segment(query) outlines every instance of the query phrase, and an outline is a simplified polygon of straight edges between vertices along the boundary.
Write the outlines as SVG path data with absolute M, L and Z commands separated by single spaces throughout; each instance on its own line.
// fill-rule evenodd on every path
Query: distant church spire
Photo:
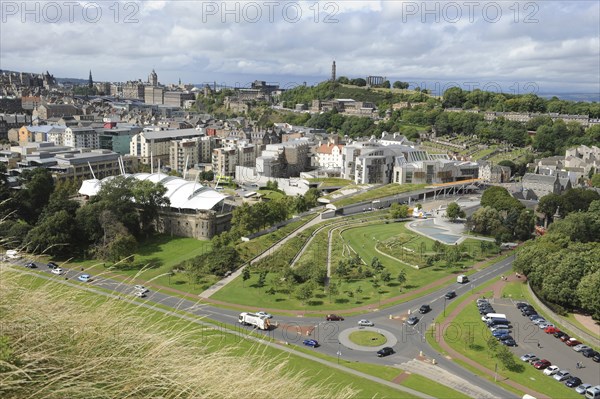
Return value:
M 93 87 L 93 82 L 92 73 L 90 69 L 88 83 L 88 87 L 91 88 Z

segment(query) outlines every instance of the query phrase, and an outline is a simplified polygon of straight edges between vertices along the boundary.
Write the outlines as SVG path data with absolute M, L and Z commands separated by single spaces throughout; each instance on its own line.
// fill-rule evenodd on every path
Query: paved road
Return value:
M 314 350 L 330 355 L 335 358 L 340 353 L 341 359 L 401 367 L 406 363 L 419 356 L 421 350 L 425 355 L 436 360 L 442 368 L 478 387 L 495 397 L 514 398 L 515 395 L 469 372 L 436 354 L 425 341 L 424 333 L 435 317 L 444 311 L 445 303 L 444 294 L 449 290 L 455 290 L 458 296 L 471 291 L 472 287 L 511 271 L 512 259 L 509 258 L 470 276 L 472 284 L 461 285 L 454 283 L 449 286 L 411 301 L 382 310 L 376 310 L 366 315 L 347 317 L 343 322 L 327 322 L 322 319 L 290 317 L 277 317 L 272 321 L 280 326 L 270 331 L 255 331 L 278 341 L 301 345 L 306 336 L 304 332 L 309 328 L 314 327 L 310 337 L 318 340 L 322 346 Z M 396 337 L 398 343 L 394 347 L 396 354 L 383 358 L 376 357 L 375 352 L 357 351 L 342 345 L 338 337 L 341 331 L 356 327 L 358 320 L 367 318 L 375 323 L 375 328 L 385 329 Z M 146 298 L 146 303 L 158 303 L 171 308 L 186 311 L 197 316 L 204 316 L 216 322 L 232 326 L 240 332 L 251 331 L 251 327 L 240 326 L 238 322 L 239 311 L 218 308 L 153 291 Z M 95 286 L 111 290 L 126 298 L 133 298 L 133 286 L 112 279 L 95 276 L 94 280 L 86 285 L 91 287 Z M 417 325 L 409 326 L 400 318 L 390 319 L 390 315 L 395 317 L 417 313 L 418 308 L 425 303 L 431 304 L 432 311 L 422 317 Z M 38 271 L 45 275 L 60 279 L 76 280 L 77 276 L 85 272 L 75 270 L 67 270 L 64 276 L 52 276 L 45 265 L 38 264 Z

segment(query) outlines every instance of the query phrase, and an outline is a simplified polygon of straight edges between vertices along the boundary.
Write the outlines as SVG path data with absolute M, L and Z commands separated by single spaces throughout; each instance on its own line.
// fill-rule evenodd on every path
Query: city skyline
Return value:
M 82 2 L 76 7 L 67 2 L 33 2 L 24 10 L 24 3 L 5 1 L 1 5 L 0 69 L 33 72 L 51 71 L 57 77 L 86 79 L 90 68 L 96 81 L 123 81 L 143 79 L 155 68 L 161 83 L 194 83 L 215 82 L 232 86 L 243 86 L 257 79 L 277 83 L 284 88 L 323 81 L 329 78 L 333 59 L 337 64 L 337 76 L 362 77 L 377 75 L 410 82 L 439 94 L 450 82 L 467 90 L 477 88 L 508 93 L 600 93 L 600 7 L 597 2 L 417 2 L 365 1 L 339 2 L 173 2 L 159 1 L 103 3 L 99 2 Z

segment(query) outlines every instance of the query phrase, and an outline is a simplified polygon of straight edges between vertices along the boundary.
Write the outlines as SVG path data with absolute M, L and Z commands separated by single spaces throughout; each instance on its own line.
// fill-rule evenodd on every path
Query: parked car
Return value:
M 419 309 L 419 313 L 423 314 L 427 313 L 432 310 L 431 309 L 430 305 L 424 304 L 426 305 L 422 305 Z
M 509 334 L 505 334 L 500 336 L 497 338 L 501 341 L 505 341 L 509 339 L 513 339 L 513 337 Z
M 26 269 L 27 268 L 32 268 L 30 269 L 37 268 L 37 265 L 33 262 L 31 261 L 25 264 Z
M 513 347 L 517 346 L 517 344 L 515 340 L 511 338 L 512 339 L 507 339 L 499 342 L 507 346 Z
M 537 314 L 535 314 L 528 317 L 532 322 L 535 322 L 535 320 L 545 321 L 545 319 L 541 316 Z
M 54 269 L 58 267 L 60 267 L 54 262 L 50 262 L 46 265 L 49 267 L 47 268 Z
M 538 326 L 540 329 L 544 329 L 544 330 L 548 327 L 554 327 L 554 324 L 550 323 L 546 321 L 539 323 Z
M 374 323 L 366 319 L 363 319 L 358 322 L 359 327 L 360 326 L 374 326 Z
M 530 360 L 532 358 L 536 357 L 536 355 L 532 353 L 528 353 L 526 354 L 521 356 L 520 359 L 521 360 L 526 362 Z
M 570 336 L 566 334 L 565 334 L 561 336 L 560 339 L 563 342 L 568 342 L 566 341 L 570 340 Z
M 446 299 L 452 299 L 456 297 L 457 296 L 455 292 L 456 291 L 451 291 L 445 294 L 445 296 Z
M 534 363 L 533 364 L 534 367 L 539 370 L 545 369 L 550 366 L 551 366 L 551 362 L 545 359 L 541 359 L 543 360 L 539 360 Z
M 415 325 L 419 320 L 419 318 L 415 316 L 410 316 L 406 321 L 407 324 L 411 325 Z
M 555 338 L 559 338 L 559 339 L 564 336 L 567 335 L 567 334 L 561 331 L 558 331 L 553 334 Z
M 493 325 L 495 326 L 490 326 L 490 331 L 491 329 L 492 333 L 499 330 L 508 330 L 510 329 L 508 325 Z
M 533 309 L 527 309 L 522 312 L 523 315 L 528 317 L 532 315 L 537 315 L 537 311 L 536 311 Z
M 535 324 L 538 325 L 542 323 L 545 323 L 546 321 L 546 320 L 542 318 L 538 318 L 531 321 Z
M 255 313 L 258 314 L 256 315 L 270 319 L 274 317 L 270 314 L 266 312 L 262 311 L 259 311 Z
M 584 394 L 587 389 L 592 387 L 592 385 L 590 384 L 582 384 L 577 387 L 576 387 L 575 391 L 580 394 Z
M 519 309 L 522 309 L 530 306 L 532 306 L 525 302 L 518 302 L 514 305 Z
M 598 352 L 596 352 L 596 353 L 592 358 L 593 361 L 599 363 L 600 361 L 600 353 Z
M 334 314 L 330 314 L 326 316 L 326 320 L 329 321 L 342 321 L 345 319 L 342 317 Z
M 389 347 L 385 347 L 376 352 L 378 357 L 384 357 L 393 354 L 394 352 L 393 348 Z
M 584 344 L 579 344 L 577 345 L 572 347 L 573 350 L 577 352 L 582 352 L 584 350 L 591 349 L 590 347 Z
M 82 282 L 88 282 L 91 278 L 92 277 L 88 274 L 83 274 L 78 276 L 78 280 Z
M 574 347 L 581 344 L 581 342 L 575 338 L 571 338 L 567 340 L 566 339 L 565 343 L 567 346 Z
M 543 330 L 548 334 L 554 334 L 561 331 L 556 327 L 554 326 L 548 326 Z
M 510 334 L 510 330 L 506 329 L 500 329 L 492 332 L 492 336 L 496 337 L 500 337 L 501 336 Z
M 559 372 L 560 370 L 560 368 L 559 367 L 555 365 L 551 365 L 544 370 L 543 373 L 548 376 L 552 376 Z
M 309 346 L 315 348 L 321 345 L 316 340 L 312 339 L 307 339 L 303 341 L 303 343 L 305 346 Z
M 61 275 L 63 274 L 63 270 L 60 268 L 59 267 L 51 269 L 51 271 L 52 273 L 57 275 Z
M 568 387 L 573 388 L 577 387 L 582 384 L 582 380 L 580 378 L 573 376 L 567 380 L 565 384 Z
M 571 376 L 570 371 L 568 370 L 560 370 L 560 371 L 556 373 L 553 377 L 555 380 L 560 381 L 564 381 L 570 378 Z
M 527 363 L 529 363 L 533 365 L 535 363 L 541 360 L 539 357 L 536 356 L 532 358 L 527 361 Z
M 581 351 L 582 355 L 588 358 L 593 358 L 597 353 L 594 349 L 590 348 L 589 348 Z
M 138 291 L 145 293 L 149 292 L 149 290 L 147 288 L 142 285 L 135 285 L 134 288 L 137 292 Z

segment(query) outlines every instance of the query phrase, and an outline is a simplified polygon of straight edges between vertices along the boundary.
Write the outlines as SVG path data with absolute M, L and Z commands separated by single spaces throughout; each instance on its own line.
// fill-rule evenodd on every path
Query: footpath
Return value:
M 487 368 L 453 349 L 445 340 L 443 334 L 435 333 L 439 338 L 439 344 L 448 355 L 449 358 L 458 359 L 492 378 L 495 377 L 501 382 L 528 394 L 533 396 L 538 399 L 547 397 L 547 395 L 542 394 L 514 381 L 502 376 L 500 372 L 496 372 Z M 463 309 L 473 304 L 480 295 L 480 293 L 475 293 L 458 305 L 438 327 L 439 331 L 443 332 L 453 321 Z M 495 283 L 485 289 L 487 291 L 493 291 L 493 298 L 500 298 L 502 294 L 502 290 L 507 281 L 523 281 L 512 274 L 505 280 L 499 280 Z

